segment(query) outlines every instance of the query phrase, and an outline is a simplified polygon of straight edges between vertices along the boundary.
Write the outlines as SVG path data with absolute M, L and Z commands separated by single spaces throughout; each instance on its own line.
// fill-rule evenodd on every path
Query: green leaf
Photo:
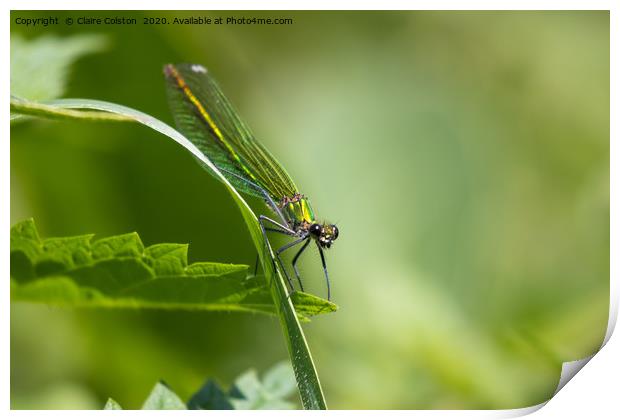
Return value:
M 11 58 L 10 88 L 11 94 L 32 100 L 38 101 L 57 98 L 64 94 L 68 78 L 70 66 L 78 59 L 87 54 L 101 52 L 107 45 L 106 39 L 103 35 L 83 34 L 62 38 L 52 35 L 47 35 L 31 40 L 27 40 L 16 34 L 11 34 L 10 46 Z
M 27 116 L 61 120 L 66 119 L 84 119 L 92 121 L 107 121 L 130 122 L 134 119 L 121 115 L 112 114 L 107 112 L 85 111 L 78 111 L 70 109 L 65 109 L 28 100 L 12 94 L 10 100 L 10 118 L 11 122 L 22 119 Z
M 273 249 L 264 241 L 257 217 L 242 197 L 204 154 L 193 144 L 178 132 L 166 124 L 148 115 L 133 109 L 116 104 L 100 101 L 84 99 L 62 99 L 47 102 L 46 105 L 57 107 L 57 112 L 62 112 L 61 109 L 87 109 L 107 112 L 130 118 L 165 135 L 182 146 L 208 167 L 217 176 L 226 187 L 240 210 L 259 255 L 271 297 L 281 323 L 295 374 L 303 406 L 307 409 L 327 409 L 323 393 L 315 367 L 305 337 L 294 308 L 292 299 L 288 298 L 288 291 L 283 277 L 274 261 Z M 20 111 L 25 114 L 41 115 L 41 109 L 31 112 L 26 104 Z M 326 307 L 336 309 L 336 305 Z M 12 107 L 15 101 L 11 98 Z
M 134 233 L 125 234 L 101 239 L 95 242 L 92 246 L 92 254 L 94 259 L 101 259 L 126 256 L 129 257 L 138 257 L 142 255 L 144 251 L 144 247 L 137 233 L 133 232 Z
M 154 308 L 196 310 L 216 310 L 239 311 L 274 314 L 275 309 L 263 277 L 246 278 L 248 266 L 204 262 L 187 265 L 187 244 L 157 244 L 145 248 L 137 233 L 124 234 L 93 241 L 93 235 L 82 235 L 73 237 L 40 239 L 34 220 L 30 219 L 17 224 L 11 228 L 11 296 L 12 300 L 85 307 L 132 308 Z M 328 303 L 317 297 L 301 297 L 299 316 L 305 318 L 323 312 Z M 308 299 L 313 300 L 315 304 L 308 304 Z
M 296 406 L 285 399 L 294 392 L 296 383 L 294 373 L 290 363 L 287 361 L 279 363 L 270 369 L 265 375 L 262 382 L 258 378 L 256 371 L 250 370 L 238 377 L 230 393 L 231 397 L 230 401 L 235 409 L 241 410 L 254 409 L 292 409 Z
M 257 409 L 262 399 L 261 396 L 261 388 L 262 386 L 255 370 L 249 370 L 236 379 L 232 393 L 234 395 L 238 395 L 238 398 L 233 398 L 231 399 L 234 409 L 240 410 Z
M 144 410 L 185 410 L 187 408 L 180 398 L 162 382 L 158 382 L 153 389 L 141 408 Z
M 185 267 L 187 266 L 187 256 L 188 246 L 185 244 L 158 244 L 148 247 L 145 251 L 146 255 L 151 259 L 151 264 L 156 271 L 165 275 L 173 275 L 184 274 Z
M 291 364 L 287 361 L 282 361 L 274 366 L 268 371 L 265 374 L 263 380 L 263 386 L 266 393 L 275 398 L 286 398 L 291 395 L 295 388 L 295 376 Z
M 119 403 L 118 403 L 114 400 L 112 398 L 108 398 L 108 399 L 104 407 L 104 410 L 122 410 L 122 408 Z
M 210 379 L 190 398 L 187 405 L 189 410 L 230 410 L 234 408 L 227 395 L 214 380 Z
M 25 280 L 29 280 L 35 276 L 34 267 L 31 261 L 35 259 L 42 253 L 41 242 L 32 219 L 29 219 L 10 228 L 10 243 L 11 253 L 10 262 L 11 272 L 18 278 Z
M 335 303 L 307 293 L 297 291 L 291 295 L 292 302 L 297 312 L 306 316 L 311 316 L 333 312 L 337 311 L 338 307 Z

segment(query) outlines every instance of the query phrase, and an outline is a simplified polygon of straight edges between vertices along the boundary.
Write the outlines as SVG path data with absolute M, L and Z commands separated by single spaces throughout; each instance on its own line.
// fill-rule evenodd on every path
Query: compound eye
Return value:
M 332 225 L 333 231 L 333 240 L 337 239 L 338 238 L 339 232 L 338 228 L 334 225 Z
M 321 226 L 320 225 L 315 223 L 310 226 L 309 231 L 312 235 L 318 236 L 321 234 L 322 230 Z

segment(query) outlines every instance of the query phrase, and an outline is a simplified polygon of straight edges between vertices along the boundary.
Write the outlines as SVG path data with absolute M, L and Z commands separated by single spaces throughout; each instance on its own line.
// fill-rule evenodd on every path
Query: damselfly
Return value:
M 206 155 L 233 186 L 241 192 L 264 199 L 268 207 L 274 212 L 277 220 L 264 215 L 259 215 L 259 221 L 265 241 L 269 242 L 266 232 L 274 232 L 291 236 L 293 240 L 275 251 L 276 258 L 282 268 L 290 288 L 294 291 L 293 283 L 281 258 L 284 251 L 300 245 L 292 260 L 292 266 L 301 290 L 303 286 L 297 265 L 299 258 L 311 242 L 315 243 L 319 252 L 327 285 L 328 301 L 331 297 L 329 278 L 324 253 L 338 237 L 338 228 L 332 224 L 318 222 L 307 198 L 299 192 L 292 179 L 267 149 L 257 141 L 246 124 L 242 121 L 230 102 L 223 94 L 217 83 L 203 66 L 196 64 L 168 65 L 164 67 L 170 104 L 178 129 Z

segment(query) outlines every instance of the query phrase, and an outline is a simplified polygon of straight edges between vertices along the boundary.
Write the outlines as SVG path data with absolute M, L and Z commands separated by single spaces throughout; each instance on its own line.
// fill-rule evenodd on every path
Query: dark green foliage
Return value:
M 213 379 L 208 379 L 202 387 L 192 396 L 188 402 L 188 408 L 196 410 L 202 409 L 203 410 L 229 410 L 234 409 L 233 405 L 230 402 L 227 395 Z

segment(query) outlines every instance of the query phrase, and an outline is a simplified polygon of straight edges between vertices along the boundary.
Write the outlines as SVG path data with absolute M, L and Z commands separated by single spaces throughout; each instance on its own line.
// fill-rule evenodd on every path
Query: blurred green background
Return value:
M 305 328 L 330 409 L 458 409 L 514 408 L 540 403 L 556 388 L 561 362 L 584 357 L 599 348 L 607 326 L 609 291 L 609 12 L 105 12 L 11 12 L 11 32 L 28 39 L 51 34 L 100 33 L 109 37 L 106 51 L 81 58 L 72 69 L 67 97 L 95 98 L 131 106 L 171 123 L 161 69 L 167 62 L 197 62 L 209 67 L 259 139 L 280 159 L 321 217 L 338 224 L 342 236 L 327 255 L 338 313 L 318 317 Z M 11 126 L 11 223 L 33 216 L 43 237 L 91 233 L 104 236 L 137 231 L 146 245 L 162 242 L 189 243 L 190 260 L 254 264 L 255 252 L 235 204 L 220 183 L 199 167 L 188 153 L 163 136 L 133 124 L 32 121 Z M 209 376 L 226 385 L 248 367 L 262 371 L 288 355 L 278 320 L 255 315 L 150 311 L 77 310 L 13 303 L 11 309 L 11 408 L 101 408 L 109 395 L 126 408 L 137 408 L 160 377 L 185 399 Z M 295 24 L 278 26 L 143 26 L 141 16 L 193 16 L 292 17 Z M 16 17 L 85 15 L 138 17 L 137 26 L 64 26 L 28 28 L 14 23 Z M 315 250 L 304 257 L 301 268 L 311 292 L 326 295 Z

